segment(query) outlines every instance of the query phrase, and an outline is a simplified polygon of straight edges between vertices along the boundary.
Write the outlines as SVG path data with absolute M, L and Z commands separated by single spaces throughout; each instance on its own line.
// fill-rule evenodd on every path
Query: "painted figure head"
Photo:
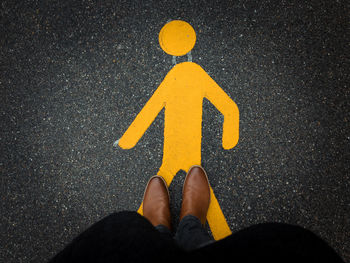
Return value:
M 182 56 L 186 54 L 191 51 L 195 44 L 196 40 L 196 34 L 192 26 L 188 23 L 184 21 L 180 20 L 174 20 L 164 25 L 159 34 L 159 43 L 162 49 L 168 54 L 174 56 Z

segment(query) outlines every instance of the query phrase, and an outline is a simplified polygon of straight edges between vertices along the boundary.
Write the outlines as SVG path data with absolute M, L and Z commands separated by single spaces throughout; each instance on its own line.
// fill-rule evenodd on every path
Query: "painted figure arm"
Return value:
M 123 135 L 117 142 L 120 147 L 124 149 L 128 149 L 133 148 L 146 131 L 151 124 L 162 109 L 165 105 L 164 94 L 164 87 L 165 89 L 163 82 L 161 84 L 137 116 Z
M 222 143 L 224 149 L 230 149 L 234 147 L 238 143 L 239 135 L 239 110 L 236 104 L 224 91 L 204 70 L 202 75 L 204 88 L 204 95 L 224 116 Z

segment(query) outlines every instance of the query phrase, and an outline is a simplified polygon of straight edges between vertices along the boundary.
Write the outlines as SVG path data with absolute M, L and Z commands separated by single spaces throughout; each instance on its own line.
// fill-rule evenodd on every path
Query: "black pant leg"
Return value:
M 343 262 L 337 253 L 324 241 L 319 237 L 310 231 L 298 226 L 278 223 L 267 223 L 253 226 L 237 232 L 226 238 L 199 249 L 192 251 L 191 256 L 196 259 L 200 259 L 204 262 L 213 262 L 218 256 L 229 259 L 236 262 L 325 262 Z
M 210 237 L 208 233 L 204 228 L 198 218 L 192 215 L 186 215 L 180 222 L 177 231 L 175 235 L 175 239 L 178 245 L 182 248 L 188 251 L 192 250 L 213 242 L 212 238 Z
M 161 235 L 163 239 L 170 240 L 174 241 L 173 240 L 173 235 L 170 229 L 164 225 L 160 225 L 162 224 L 155 226 L 155 229 L 160 232 Z
M 62 251 L 55 256 L 50 262 L 135 262 L 161 262 L 170 258 L 175 260 L 179 256 L 181 256 L 181 251 L 176 245 L 174 241 L 170 239 L 163 239 L 160 232 L 155 229 L 145 218 L 135 212 L 119 212 L 109 216 L 96 223 L 77 237 Z

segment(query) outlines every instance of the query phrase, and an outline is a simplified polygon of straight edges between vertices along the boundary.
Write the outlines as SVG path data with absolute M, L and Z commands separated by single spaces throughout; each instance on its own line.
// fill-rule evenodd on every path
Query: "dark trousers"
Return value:
M 180 223 L 175 238 L 162 226 L 153 227 L 146 219 L 135 212 L 121 212 L 110 215 L 98 222 L 77 237 L 49 262 L 214 262 L 221 258 L 226 261 L 245 262 L 261 262 L 265 260 L 269 262 L 343 262 L 341 259 L 328 244 L 311 232 L 301 227 L 277 223 L 260 224 L 241 230 L 222 240 L 215 242 L 211 242 L 209 237 L 200 226 L 200 222 L 191 217 L 185 217 Z
M 175 241 L 179 247 L 187 251 L 193 250 L 209 244 L 213 242 L 212 238 L 211 238 L 206 230 L 202 226 L 201 222 L 196 216 L 188 215 L 183 218 L 180 222 L 175 235 L 173 238 L 171 231 L 166 227 L 162 225 L 159 225 L 155 227 L 162 235 L 164 239 L 175 239 Z

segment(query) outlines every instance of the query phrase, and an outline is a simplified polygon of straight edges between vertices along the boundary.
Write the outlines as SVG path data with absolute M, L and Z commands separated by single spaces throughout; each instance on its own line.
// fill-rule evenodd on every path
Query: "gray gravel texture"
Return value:
M 115 211 L 136 210 L 140 204 L 147 179 L 156 173 L 161 164 L 163 136 L 163 112 L 159 115 L 135 148 L 128 150 L 113 148 L 113 142 L 121 136 L 172 67 L 172 58 L 161 50 L 158 43 L 158 34 L 163 25 L 171 19 L 181 19 L 191 23 L 197 34 L 197 43 L 192 51 L 193 61 L 201 65 L 237 104 L 240 110 L 240 138 L 238 146 L 231 150 L 223 150 L 221 146 L 222 116 L 208 101 L 204 102 L 203 115 L 202 163 L 232 231 L 236 231 L 256 223 L 275 221 L 301 225 L 313 231 L 329 242 L 346 261 L 350 263 L 350 161 L 349 17 L 350 9 L 347 1 L 267 1 L 29 1 L 5 1 L 0 3 L 0 114 L 1 118 L 0 143 L 1 201 L 0 262 L 44 262 L 54 255 L 79 233 L 98 220 Z M 175 178 L 170 188 L 175 226 L 178 221 L 184 172 L 180 172 Z M 177 60 L 186 62 L 186 56 Z

